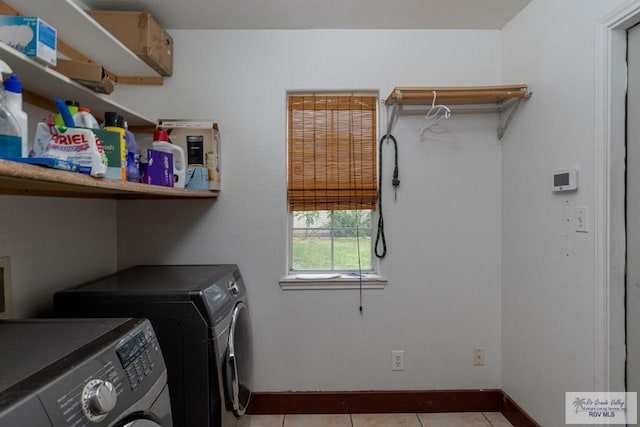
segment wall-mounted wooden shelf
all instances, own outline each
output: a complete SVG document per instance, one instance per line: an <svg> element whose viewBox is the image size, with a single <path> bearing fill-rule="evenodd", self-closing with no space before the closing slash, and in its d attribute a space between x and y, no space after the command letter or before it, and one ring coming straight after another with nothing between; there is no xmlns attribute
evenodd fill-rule
<svg viewBox="0 0 640 427"><path fill-rule="evenodd" d="M429 105L433 102L434 90L436 93L437 102L449 105L495 104L514 98L524 98L528 96L527 85L520 85L483 86L467 87L396 87L386 99L384 104L391 105L395 104L416 105Z"/></svg>
<svg viewBox="0 0 640 427"><path fill-rule="evenodd" d="M392 110L388 115L387 136L390 135L397 116L404 106L423 106L428 107L433 106L435 97L435 104L449 106L490 104L494 106L500 115L505 108L509 108L510 112L506 119L502 121L497 130L498 140L501 140L521 102L530 98L532 93L528 91L528 86L524 84L516 85L480 86L458 87L395 87L383 103Z"/></svg>
<svg viewBox="0 0 640 427"><path fill-rule="evenodd" d="M0 160L0 194L11 195L66 197L122 199L214 199L218 197L218 191L181 189L95 178L83 174L47 168L4 160Z"/></svg>

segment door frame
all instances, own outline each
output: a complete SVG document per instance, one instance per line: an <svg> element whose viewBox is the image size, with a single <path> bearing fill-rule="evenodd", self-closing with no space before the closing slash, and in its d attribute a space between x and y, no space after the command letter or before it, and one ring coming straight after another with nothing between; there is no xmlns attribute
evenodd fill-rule
<svg viewBox="0 0 640 427"><path fill-rule="evenodd" d="M595 391L625 391L625 361L626 357L625 334L625 256L626 248L624 200L625 190L626 81L627 77L626 51L627 47L626 30L640 22L640 0L634 0L624 3L599 21L596 35L595 124L595 213L594 217L595 271L595 385Z"/></svg>

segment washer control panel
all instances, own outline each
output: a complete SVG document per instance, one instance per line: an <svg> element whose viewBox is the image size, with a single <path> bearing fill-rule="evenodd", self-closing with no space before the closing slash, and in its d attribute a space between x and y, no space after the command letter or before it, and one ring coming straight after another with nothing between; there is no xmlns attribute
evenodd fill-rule
<svg viewBox="0 0 640 427"><path fill-rule="evenodd" d="M138 332L132 337L117 348L116 353L127 375L131 389L135 389L152 371L156 364L160 350L158 343L152 328L150 326Z"/></svg>
<svg viewBox="0 0 640 427"><path fill-rule="evenodd" d="M131 319L127 325L132 325L125 333L115 332L103 342L90 344L78 352L77 359L65 358L59 368L48 368L51 374L50 382L36 393L47 413L52 427L102 427L111 426L117 420L121 419L142 401L158 381L166 375L166 367L152 327L148 320Z"/></svg>

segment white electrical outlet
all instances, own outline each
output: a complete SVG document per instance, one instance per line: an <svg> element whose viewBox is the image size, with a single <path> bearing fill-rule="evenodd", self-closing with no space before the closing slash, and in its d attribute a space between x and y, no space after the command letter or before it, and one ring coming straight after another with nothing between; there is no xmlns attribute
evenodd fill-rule
<svg viewBox="0 0 640 427"><path fill-rule="evenodd" d="M404 351L392 351L392 370L397 371L403 371L404 369Z"/></svg>
<svg viewBox="0 0 640 427"><path fill-rule="evenodd" d="M480 347L476 347L473 351L473 365L476 366L484 366L485 362L485 352L484 348Z"/></svg>

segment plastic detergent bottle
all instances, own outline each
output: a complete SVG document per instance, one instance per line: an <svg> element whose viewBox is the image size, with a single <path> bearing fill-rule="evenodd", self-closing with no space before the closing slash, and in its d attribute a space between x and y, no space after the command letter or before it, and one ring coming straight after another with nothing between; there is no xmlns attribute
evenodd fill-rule
<svg viewBox="0 0 640 427"><path fill-rule="evenodd" d="M79 102L74 100L66 100L65 103L67 106L72 117L78 112L79 106ZM64 126L64 122L59 112L54 118L54 124L58 126Z"/></svg>
<svg viewBox="0 0 640 427"><path fill-rule="evenodd" d="M21 131L21 157L27 157L29 152L28 125L28 115L22 110L22 87L20 82L16 75L12 75L4 81L6 104L9 110L14 116L17 121Z"/></svg>
<svg viewBox="0 0 640 427"><path fill-rule="evenodd" d="M126 175L127 181L134 182L141 182L140 163L140 150L136 142L134 134L128 130L128 125L125 120L124 124L127 155L127 166Z"/></svg>
<svg viewBox="0 0 640 427"><path fill-rule="evenodd" d="M93 129L99 129L99 125L96 118L92 115L90 109L85 107L79 107L77 112L72 116L76 127L86 128Z"/></svg>
<svg viewBox="0 0 640 427"><path fill-rule="evenodd" d="M184 188L186 180L186 162L185 153L183 148L169 142L168 134L166 130L155 130L153 136L152 149L174 154L173 155L174 187L177 188Z"/></svg>
<svg viewBox="0 0 640 427"><path fill-rule="evenodd" d="M115 112L105 112L105 118L104 129L109 131L116 132L120 135L120 148L121 170L121 180L126 182L126 176L127 156L126 147L125 132L124 128L118 126L118 119L119 115Z"/></svg>
<svg viewBox="0 0 640 427"><path fill-rule="evenodd" d="M0 116L0 158L21 157L22 153L22 133L18 122L11 112L9 110L5 102L5 92L3 88L0 88ZM0 76L4 73L11 73L12 71L10 67L5 62L0 60Z"/></svg>

